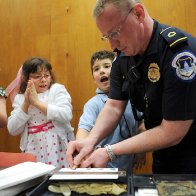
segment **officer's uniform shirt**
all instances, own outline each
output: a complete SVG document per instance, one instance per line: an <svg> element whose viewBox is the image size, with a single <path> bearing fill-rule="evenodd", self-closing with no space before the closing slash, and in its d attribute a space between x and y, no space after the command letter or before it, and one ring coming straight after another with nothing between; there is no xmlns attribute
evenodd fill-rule
<svg viewBox="0 0 196 196"><path fill-rule="evenodd" d="M110 99L124 100L131 99L134 103L134 107L145 113L144 118L146 128L149 129L159 125L163 119L174 121L177 120L182 120L196 119L196 38L178 29L163 25L154 20L154 25L153 34L146 52L141 56L130 57L121 55L113 64L111 74L111 83L109 97ZM153 173L196 173L196 121L194 121L188 133L178 145L154 152L153 155ZM134 65L138 74L138 78L135 82L129 71Z"/></svg>

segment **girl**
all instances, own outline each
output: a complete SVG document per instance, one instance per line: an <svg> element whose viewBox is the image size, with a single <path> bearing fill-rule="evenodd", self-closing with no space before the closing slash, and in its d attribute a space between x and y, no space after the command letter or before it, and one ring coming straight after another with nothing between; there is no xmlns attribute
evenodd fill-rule
<svg viewBox="0 0 196 196"><path fill-rule="evenodd" d="M14 109L11 113L11 115L8 119L8 130L11 135L16 135L20 134L22 135L20 143L20 147L22 151L32 153L36 155L37 161L56 166L58 168L69 167L65 156L68 142L74 139L74 134L70 123L72 116L72 111L71 98L64 86L57 83L55 83L51 65L45 59L39 58L33 58L28 60L23 64L21 72L18 77L22 78L19 90L19 94L16 95L13 102L13 107Z"/></svg>

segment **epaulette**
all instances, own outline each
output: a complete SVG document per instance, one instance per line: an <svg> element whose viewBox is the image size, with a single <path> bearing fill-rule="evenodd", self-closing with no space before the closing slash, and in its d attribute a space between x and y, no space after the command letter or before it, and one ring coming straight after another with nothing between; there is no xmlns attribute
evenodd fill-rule
<svg viewBox="0 0 196 196"><path fill-rule="evenodd" d="M173 48L183 43L187 43L187 37L179 30L173 27L167 27L167 28L162 30L160 33L164 39L165 39L168 44L169 44L170 48Z"/></svg>

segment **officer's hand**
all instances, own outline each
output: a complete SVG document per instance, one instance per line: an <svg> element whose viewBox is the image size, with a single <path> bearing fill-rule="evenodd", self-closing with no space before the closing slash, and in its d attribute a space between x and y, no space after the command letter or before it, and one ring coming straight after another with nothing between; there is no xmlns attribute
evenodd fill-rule
<svg viewBox="0 0 196 196"><path fill-rule="evenodd" d="M81 163L80 167L84 167L85 168L90 167L101 168L105 168L110 159L109 158L107 152L105 148L98 148L98 149L94 151L90 156L89 154L88 159L86 156L86 159L82 162Z"/></svg>
<svg viewBox="0 0 196 196"><path fill-rule="evenodd" d="M86 157L92 152L94 147L90 142L91 141L87 139L83 139L83 140L70 141L68 144L66 155L67 160L69 164L72 169L75 169L80 166L81 163L84 159Z"/></svg>

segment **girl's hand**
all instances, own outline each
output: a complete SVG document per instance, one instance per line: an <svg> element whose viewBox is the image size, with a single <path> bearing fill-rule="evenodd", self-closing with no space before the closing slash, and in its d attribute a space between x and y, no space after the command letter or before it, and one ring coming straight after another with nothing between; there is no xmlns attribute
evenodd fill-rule
<svg viewBox="0 0 196 196"><path fill-rule="evenodd" d="M29 80L28 83L27 88L28 86L29 100L30 104L34 106L36 106L36 105L39 101L37 92L34 84L33 81Z"/></svg>
<svg viewBox="0 0 196 196"><path fill-rule="evenodd" d="M39 100L37 91L35 87L34 82L31 80L29 80L27 85L28 91L29 102L30 104L38 109L45 114L47 114L47 103L43 102L44 101Z"/></svg>
<svg viewBox="0 0 196 196"><path fill-rule="evenodd" d="M26 90L24 94L24 104L29 106L30 105L29 96L29 89L27 87Z"/></svg>
<svg viewBox="0 0 196 196"><path fill-rule="evenodd" d="M21 108L26 114L28 112L29 104L30 106L29 94L29 90L28 85L24 94L24 101L22 105L21 104Z"/></svg>

